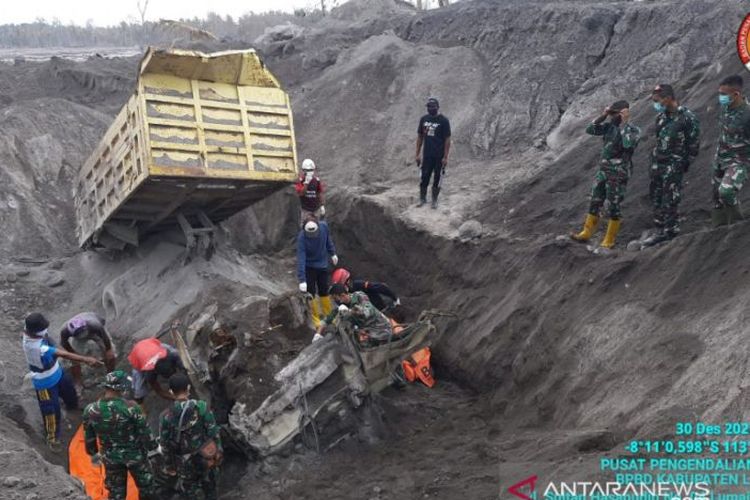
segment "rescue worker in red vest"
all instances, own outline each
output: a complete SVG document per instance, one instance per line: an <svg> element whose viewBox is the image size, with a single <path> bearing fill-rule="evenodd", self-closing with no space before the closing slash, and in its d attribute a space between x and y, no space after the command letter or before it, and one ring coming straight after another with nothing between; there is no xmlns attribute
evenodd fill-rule
<svg viewBox="0 0 750 500"><path fill-rule="evenodd" d="M301 218L302 224L311 214L319 220L325 216L324 197L324 186L321 180L316 174L316 166L312 159L305 159L302 164L302 171L298 180L295 185L296 192L300 199L301 209Z"/></svg>
<svg viewBox="0 0 750 500"><path fill-rule="evenodd" d="M397 295L384 283L373 281L369 281L358 279L353 279L349 271L344 268L338 268L332 274L332 283L336 283L344 285L349 292L363 292L367 295L371 302L379 311L383 311L390 306L399 306L401 303Z"/></svg>

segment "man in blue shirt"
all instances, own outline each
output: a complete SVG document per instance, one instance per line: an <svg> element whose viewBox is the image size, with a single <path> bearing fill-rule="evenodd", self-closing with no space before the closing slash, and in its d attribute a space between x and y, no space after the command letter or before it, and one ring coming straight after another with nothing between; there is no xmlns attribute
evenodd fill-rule
<svg viewBox="0 0 750 500"><path fill-rule="evenodd" d="M306 221L297 238L297 274L300 292L312 296L310 311L314 327L319 328L321 315L327 316L333 308L328 292L328 263L329 255L334 267L338 262L335 246L331 238L329 229L325 221L317 221L312 215Z"/></svg>
<svg viewBox="0 0 750 500"><path fill-rule="evenodd" d="M48 336L49 321L40 313L33 313L26 317L23 340L23 349L29 368L33 385L36 392L41 413L43 418L48 446L54 451L59 451L62 447L60 441L60 424L61 416L60 397L64 402L67 410L72 410L78 408L78 397L72 380L64 371L57 358L64 358L72 361L85 363L92 366L104 364L100 361L94 358L71 353L55 346Z"/></svg>

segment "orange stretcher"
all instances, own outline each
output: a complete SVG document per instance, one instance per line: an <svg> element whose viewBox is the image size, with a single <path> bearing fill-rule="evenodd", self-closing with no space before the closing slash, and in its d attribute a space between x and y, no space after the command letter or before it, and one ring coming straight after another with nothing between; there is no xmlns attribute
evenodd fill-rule
<svg viewBox="0 0 750 500"><path fill-rule="evenodd" d="M77 430L70 443L69 448L69 474L74 477L79 479L83 482L86 493L93 500L103 500L109 498L109 493L104 484L105 472L104 465L93 465L90 458L85 449L85 444L83 426L81 425ZM131 475L128 473L127 500L139 500L139 494L135 483Z"/></svg>

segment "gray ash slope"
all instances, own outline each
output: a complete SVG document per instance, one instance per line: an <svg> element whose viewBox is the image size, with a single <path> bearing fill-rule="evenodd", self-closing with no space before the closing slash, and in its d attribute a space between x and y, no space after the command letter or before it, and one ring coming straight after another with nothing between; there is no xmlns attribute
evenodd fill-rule
<svg viewBox="0 0 750 500"><path fill-rule="evenodd" d="M742 71L732 43L743 12L738 2L500 2L477 0L421 14L396 1L352 2L317 24L297 29L287 27L257 41L267 63L292 92L300 155L314 157L332 188L330 211L343 261L366 277L386 279L415 306L456 310L460 319L446 322L434 352L438 372L479 394L473 397L446 383L438 393L411 392L410 399L386 396L387 417L398 429L382 446L346 446L316 460L288 461L251 470L248 488L232 498L392 498L417 492L435 498L496 498L499 462L509 471L552 470L584 474L593 458L629 438L667 436L676 418L744 418L747 357L743 351L747 273L743 250L750 237L747 224L712 231L706 228L711 154L716 140L716 85L724 74ZM26 409L23 426L36 425L35 403L21 387L17 325L24 312L42 306L57 320L77 308L100 301L108 285L116 284L125 317L112 320L118 330L144 335L193 302L205 306L205 292L230 282L252 289L252 295L279 294L295 285L286 268L291 219L280 229L268 212L289 207L283 195L226 223L228 235L215 265L179 270L177 249L155 243L118 263L75 253L70 179L129 93L137 60L92 60L78 64L61 61L0 67L1 158L0 219L4 234L3 351L6 370L1 393ZM648 221L646 160L653 141L648 89L658 82L674 82L685 104L698 112L704 130L701 154L688 175L683 206L685 234L669 245L638 253L596 259L581 247L553 241L582 222L599 142L581 133L586 122L616 97L631 100L634 122L645 129L626 203L622 243L637 235ZM415 128L426 95L437 94L455 127L455 150L440 211L414 211L416 170L412 163ZM166 308L137 308L144 282L162 297L179 288ZM486 234L477 243L456 240L457 227L468 218L482 222ZM5 405L2 413L19 415L18 405ZM249 269L240 279L232 274L241 267ZM260 250L269 257L248 256Z"/></svg>

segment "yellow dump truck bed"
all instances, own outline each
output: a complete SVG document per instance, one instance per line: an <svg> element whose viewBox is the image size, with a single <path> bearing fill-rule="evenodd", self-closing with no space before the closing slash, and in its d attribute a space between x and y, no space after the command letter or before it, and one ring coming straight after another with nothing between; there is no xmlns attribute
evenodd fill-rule
<svg viewBox="0 0 750 500"><path fill-rule="evenodd" d="M231 51L208 54L193 51L149 49L141 62L137 90L121 111L81 170L76 187L77 236L81 247L124 242L136 245L143 235L177 225L177 213L190 221L197 220L201 211L213 222L220 221L294 181L297 177L295 137L289 98L253 50Z"/></svg>

